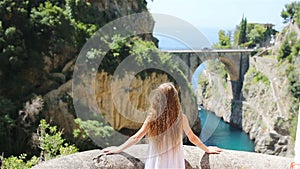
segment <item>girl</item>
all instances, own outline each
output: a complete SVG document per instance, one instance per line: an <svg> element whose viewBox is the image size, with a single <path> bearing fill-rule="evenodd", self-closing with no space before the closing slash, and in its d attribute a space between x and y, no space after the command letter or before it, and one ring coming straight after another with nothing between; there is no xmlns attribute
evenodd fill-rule
<svg viewBox="0 0 300 169"><path fill-rule="evenodd" d="M103 149L104 153L108 154L112 154L119 153L131 146L137 143L147 134L149 141L149 145L147 157L145 164L146 169L154 168L158 169L163 168L185 168L183 149L182 136L184 131L188 138L192 143L200 148L207 153L212 153L219 154L221 151L221 149L217 147L208 147L204 145L201 141L192 131L189 125L186 115L182 114L177 90L172 83L164 83L159 86L152 94L150 112L144 123L138 132L134 135L129 138L126 142L121 145L117 147L114 146Z"/></svg>

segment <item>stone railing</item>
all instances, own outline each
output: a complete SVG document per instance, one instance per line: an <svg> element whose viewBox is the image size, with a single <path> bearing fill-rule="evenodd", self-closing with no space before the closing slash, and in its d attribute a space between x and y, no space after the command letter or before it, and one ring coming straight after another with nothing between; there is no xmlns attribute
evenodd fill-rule
<svg viewBox="0 0 300 169"><path fill-rule="evenodd" d="M293 159L291 158L281 157L255 153L238 151L229 150L225 150L220 154L207 154L197 147L184 145L185 165L187 169L288 169L290 164ZM139 144L133 146L129 148L121 154L111 155L105 155L99 150L92 150L78 153L58 158L44 162L32 168L35 169L143 169L144 167L145 158L147 151L147 144Z"/></svg>

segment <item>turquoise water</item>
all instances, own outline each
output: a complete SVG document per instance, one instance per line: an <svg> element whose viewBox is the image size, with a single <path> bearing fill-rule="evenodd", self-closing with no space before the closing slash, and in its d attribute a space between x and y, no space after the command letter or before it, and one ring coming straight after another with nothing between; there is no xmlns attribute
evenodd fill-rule
<svg viewBox="0 0 300 169"><path fill-rule="evenodd" d="M202 127L202 131L200 137L200 138L206 145L217 146L221 148L228 149L246 151L254 152L254 144L252 140L250 140L249 135L244 132L241 130L233 127L228 124L211 112L207 111L206 110L202 108L199 112L199 116L201 120ZM198 84L198 77L200 73L202 73L205 68L205 63L199 66L194 73L192 77L192 86L195 92L195 94L197 94Z"/></svg>
<svg viewBox="0 0 300 169"><path fill-rule="evenodd" d="M212 113L203 109L202 108L199 112L199 116L201 120L202 127L202 131L200 137L201 140L208 146L217 146L221 148L235 150L248 151L253 152L254 150L254 144L247 134L239 129L233 127L226 123L218 117Z"/></svg>

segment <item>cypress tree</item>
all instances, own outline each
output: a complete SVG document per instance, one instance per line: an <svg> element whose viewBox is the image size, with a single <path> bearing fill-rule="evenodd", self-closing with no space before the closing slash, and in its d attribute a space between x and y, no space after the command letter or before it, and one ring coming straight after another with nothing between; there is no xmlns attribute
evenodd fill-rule
<svg viewBox="0 0 300 169"><path fill-rule="evenodd" d="M239 45L244 43L247 42L247 36L246 38L247 32L246 33L247 29L247 19L243 17L241 22L240 25L240 31L239 35L238 44Z"/></svg>

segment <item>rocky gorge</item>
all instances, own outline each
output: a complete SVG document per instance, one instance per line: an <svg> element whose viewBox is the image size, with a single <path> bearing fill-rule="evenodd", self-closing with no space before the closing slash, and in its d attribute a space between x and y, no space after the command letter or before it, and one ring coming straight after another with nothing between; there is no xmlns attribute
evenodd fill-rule
<svg viewBox="0 0 300 169"><path fill-rule="evenodd" d="M206 64L207 68L200 77L199 83L200 87L197 95L198 99L198 103L210 111L214 112L217 116L221 117L224 121L237 127L249 134L250 139L254 140L255 148L255 152L273 155L286 156L292 157L294 153L294 140L290 129L296 127L290 122L291 118L297 114L298 108L289 89L290 84L288 77L285 73L290 64L279 62L276 57L280 46L289 33L300 30L297 26L290 24L287 28L287 32L278 35L275 46L269 49L269 56L259 56L255 55L249 58L250 63L249 68L244 77L241 100L232 100L230 82L224 74L226 74L225 67L220 68L221 62L217 61L212 61ZM296 57L295 67L299 72L299 58Z"/></svg>
<svg viewBox="0 0 300 169"><path fill-rule="evenodd" d="M128 137L138 130L146 116L149 105L148 98L150 91L162 83L173 81L180 92L183 110L187 115L194 132L199 135L201 127L197 109L196 96L193 95L188 81L178 65L174 64L169 56L160 56L152 52L154 57L150 59L145 55L141 56L136 53L138 59L135 64L153 63L162 65L179 74L180 80L176 81L169 75L153 68L146 73L142 72L131 81L129 87L123 84L127 84L126 79L114 79L113 74L115 69L128 55L132 54L132 48L142 51L157 44L157 40L150 33L143 35L126 39L116 39L123 43L125 47L118 43L114 43L114 49L108 52L100 67L95 68L99 71L93 80L93 86L86 85L90 83L89 74L82 74L81 85L73 87L79 82L73 79L73 71L79 68L76 64L76 60L83 44L73 41L60 44L59 40L52 42L56 45L47 44L46 52L32 50L26 53L37 54L41 59L26 57L24 59L36 64L39 66L28 65L28 67L8 69L15 66L9 65L6 71L0 70L0 80L6 83L0 89L0 102L3 107L10 107L8 100L19 106L12 108L10 116L15 119L7 119L8 109L0 110L1 122L6 128L0 130L3 137L0 151L4 151L6 156L27 153L30 157L43 152L38 145L37 130L38 120L44 118L52 125L58 126L59 130L63 132L63 136L71 144L76 144L82 152L48 161L36 166L35 168L76 168L80 167L103 168L142 168L145 158L134 155L146 152L146 145L136 145L121 155L105 156L98 156L101 152L97 150L89 150L103 147L112 144L119 144L125 140L119 140L118 135L103 134L111 135L107 138L74 138L74 131L80 131L78 136L83 136L84 130L76 120L80 118L93 126L91 119L101 121L93 127L101 131L104 127L110 131L116 131ZM272 57L265 57L255 56L250 59L250 68L244 79L244 85L242 90L243 100L231 100L229 83L223 75L219 76L219 72L210 71L215 67L206 70L198 91L198 103L222 118L227 122L244 130L255 142L255 153L250 153L227 150L222 154L214 156L208 155L195 147L185 145L186 161L187 168L268 168L284 168L290 162L293 155L293 139L290 129L292 125L290 119L297 110L293 110L291 93L288 88L290 82L283 73L287 68ZM92 18L96 18L99 27L124 16L143 12L148 13L146 0L127 0L123 1L95 0L86 1L96 10ZM43 105L36 112L18 111L32 96L41 95ZM88 23L88 18L83 18L84 21L76 23L80 33L84 28L92 29L94 25ZM149 24L152 30L155 22L150 17L146 19L147 24L140 24L140 30L149 29ZM296 70L300 70L299 57L295 64ZM150 43L140 45L136 45L141 39ZM80 106L82 111L76 112L74 105ZM264 78L258 80L254 77L258 75ZM113 95L124 92L127 97L120 95ZM79 39L86 41L85 37L80 35ZM274 56L278 53L274 47ZM105 143L96 143L103 139ZM59 31L68 29L60 27ZM268 155L287 156L283 157L270 156ZM89 34L96 30L88 30ZM91 9L86 7L83 4L83 9ZM284 40L285 35L279 37ZM96 162L91 160L96 157Z"/></svg>

